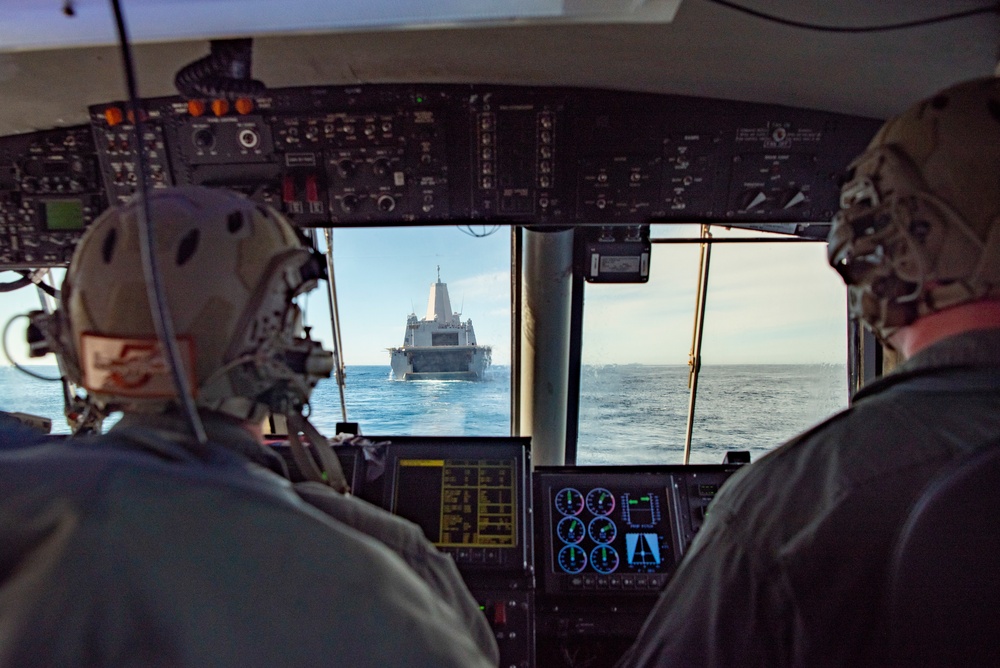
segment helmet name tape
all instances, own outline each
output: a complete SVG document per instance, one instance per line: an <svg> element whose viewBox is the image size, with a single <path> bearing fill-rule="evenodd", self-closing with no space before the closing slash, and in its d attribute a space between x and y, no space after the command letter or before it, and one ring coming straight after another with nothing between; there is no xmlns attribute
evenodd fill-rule
<svg viewBox="0 0 1000 668"><path fill-rule="evenodd" d="M83 333L80 342L83 385L89 392L108 393L135 398L146 398L155 399L175 397L176 391L170 369L156 337L138 338L122 338ZM194 381L194 341L189 337L179 337L177 341L184 369L190 380Z"/></svg>

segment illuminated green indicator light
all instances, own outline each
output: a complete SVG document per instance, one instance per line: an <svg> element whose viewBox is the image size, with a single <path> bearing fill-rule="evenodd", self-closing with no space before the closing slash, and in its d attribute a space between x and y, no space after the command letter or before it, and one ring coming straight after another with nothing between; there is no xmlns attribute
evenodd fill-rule
<svg viewBox="0 0 1000 668"><path fill-rule="evenodd" d="M648 496L644 496L639 498L643 501L648 501L650 497Z"/></svg>
<svg viewBox="0 0 1000 668"><path fill-rule="evenodd" d="M639 502L636 500L630 499L629 502L630 505L635 505Z"/></svg>
<svg viewBox="0 0 1000 668"><path fill-rule="evenodd" d="M418 95L416 97L416 101L419 105L419 103L423 103L425 100L424 96Z"/></svg>

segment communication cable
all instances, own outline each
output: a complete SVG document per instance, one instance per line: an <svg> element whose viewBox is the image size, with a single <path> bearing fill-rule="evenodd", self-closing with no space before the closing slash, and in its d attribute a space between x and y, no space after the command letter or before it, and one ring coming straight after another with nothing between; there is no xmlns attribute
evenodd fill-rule
<svg viewBox="0 0 1000 668"><path fill-rule="evenodd" d="M27 314L17 314L10 318L7 322L0 337L0 342L4 355L13 367L25 374L40 380L52 382L63 380L65 378L45 376L32 371L19 364L10 354L7 344L7 338L10 328L17 319L22 318L27 318Z"/></svg>
<svg viewBox="0 0 1000 668"><path fill-rule="evenodd" d="M142 112L136 84L131 48L122 11L119 0L111 0L117 28L128 94L128 103L132 114L137 160L136 168L138 180L136 195L141 203L139 231L142 265L153 324L163 352L166 358L181 407L196 443L203 448L208 440L194 401L189 381L181 366L179 349L176 342L174 329L156 257L155 222L151 215L147 194L147 156L142 140Z"/></svg>
<svg viewBox="0 0 1000 668"><path fill-rule="evenodd" d="M1000 2L965 11L891 24L852 27L848 26L832 26L788 19L758 10L727 0L706 0L710 2L758 18L782 25L822 32L845 33L865 33L884 32L936 24L960 19L980 14L995 13L1000 13Z"/></svg>
<svg viewBox="0 0 1000 668"><path fill-rule="evenodd" d="M31 285L31 280L26 272L18 272L22 277L6 283L0 283L0 293L12 292L27 286Z"/></svg>

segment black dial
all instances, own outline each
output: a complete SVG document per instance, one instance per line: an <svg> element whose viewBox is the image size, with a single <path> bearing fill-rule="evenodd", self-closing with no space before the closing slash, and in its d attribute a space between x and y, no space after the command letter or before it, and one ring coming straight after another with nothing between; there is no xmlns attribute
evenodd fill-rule
<svg viewBox="0 0 1000 668"><path fill-rule="evenodd" d="M619 562L619 557L617 551L609 545L599 545L591 551L590 559L592 568L599 573L604 574L609 574L613 572L618 568Z"/></svg>
<svg viewBox="0 0 1000 668"><path fill-rule="evenodd" d="M585 551L577 545L567 545L560 550L557 561L561 569L565 572L571 574L575 574L580 572L586 567L587 559Z"/></svg>
<svg viewBox="0 0 1000 668"><path fill-rule="evenodd" d="M574 516L579 514L583 509L585 501L581 492L573 488L563 488L555 495L555 506L558 512L567 516Z"/></svg>
<svg viewBox="0 0 1000 668"><path fill-rule="evenodd" d="M574 544L578 543L584 538L586 531L584 523L576 517L563 517L557 526L557 534L560 540L568 544Z"/></svg>
<svg viewBox="0 0 1000 668"><path fill-rule="evenodd" d="M610 491L604 488L596 488L589 491L586 498L586 506L589 511L595 515L602 516L609 515L615 509L615 497Z"/></svg>
<svg viewBox="0 0 1000 668"><path fill-rule="evenodd" d="M601 544L607 544L613 542L617 534L617 528L614 522L610 518L604 517L596 517L589 523L588 531L590 538L595 542Z"/></svg>

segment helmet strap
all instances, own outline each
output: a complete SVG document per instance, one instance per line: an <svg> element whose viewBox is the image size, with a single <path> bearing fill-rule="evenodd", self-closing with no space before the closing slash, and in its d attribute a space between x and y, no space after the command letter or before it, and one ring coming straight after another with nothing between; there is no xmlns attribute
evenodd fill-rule
<svg viewBox="0 0 1000 668"><path fill-rule="evenodd" d="M324 484L343 494L349 493L350 489L337 456L327 441L309 421L299 411L292 411L287 414L289 442L294 460L306 479ZM319 460L322 470L318 467L314 458L308 451L300 438L300 434L305 437L307 444L312 446L312 451Z"/></svg>

